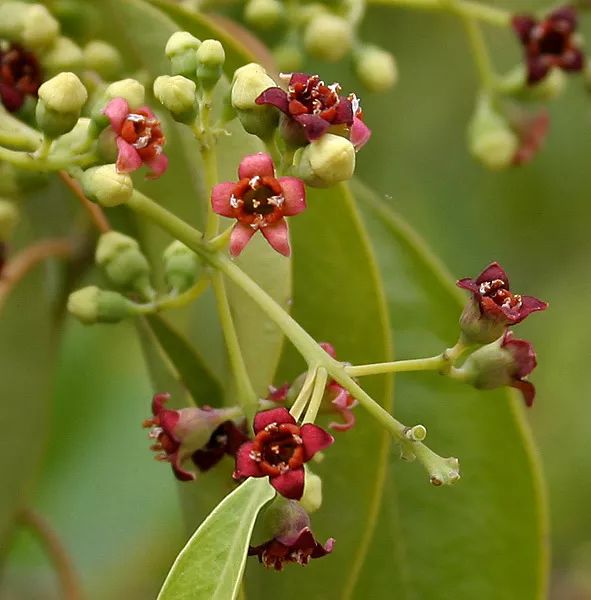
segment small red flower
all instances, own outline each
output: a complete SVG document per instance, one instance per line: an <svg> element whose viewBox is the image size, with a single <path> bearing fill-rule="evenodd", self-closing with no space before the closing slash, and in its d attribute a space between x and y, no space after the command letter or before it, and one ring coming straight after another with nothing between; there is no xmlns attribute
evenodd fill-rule
<svg viewBox="0 0 591 600"><path fill-rule="evenodd" d="M117 170L122 173L132 172L140 168L145 163L151 171L149 178L158 178L166 171L168 164L167 156L162 152L165 141L160 122L149 108L145 106L132 110L124 98L115 98L108 103L103 112L109 119L113 130L117 136L116 140L118 151Z"/></svg>
<svg viewBox="0 0 591 600"><path fill-rule="evenodd" d="M203 471L210 469L226 454L234 455L240 445L248 438L229 420L229 416L235 414L235 409L214 409L210 407L198 408L194 407L172 410L163 407L170 397L166 392L154 395L152 402L153 417L144 421L143 426L150 429L150 438L157 440L150 448L157 452L156 459L169 462L177 479L184 481L195 480L195 474L183 468L182 463L188 459L192 459L196 466Z"/></svg>
<svg viewBox="0 0 591 600"><path fill-rule="evenodd" d="M286 408L277 408L257 413L254 420L255 437L253 441L244 443L236 453L236 469L234 475L236 479L251 477L269 477L271 485L283 496L290 499L298 500L302 497L304 488L304 463L308 462L316 453L328 447L334 442L334 438L320 427L310 423L300 426Z"/></svg>
<svg viewBox="0 0 591 600"><path fill-rule="evenodd" d="M509 280L505 272L497 262L492 262L476 279L466 278L457 281L458 287L471 291L473 298L477 301L483 318L507 325L514 325L522 321L532 312L545 310L549 304L534 297L516 294L510 292Z"/></svg>
<svg viewBox="0 0 591 600"><path fill-rule="evenodd" d="M212 191L211 200L213 211L223 216L237 219L230 240L230 252L234 257L240 254L252 236L259 230L274 249L285 256L289 256L290 250L287 224L284 217L297 215L306 208L304 183L299 179L292 177L275 178L275 170L271 156L263 152L243 157L238 172L239 182L226 182L215 185Z"/></svg>
<svg viewBox="0 0 591 600"><path fill-rule="evenodd" d="M353 93L346 97L340 95L341 88L339 84L326 85L318 75L308 75L304 73L294 73L289 76L287 91L277 87L272 87L262 92L256 100L256 104L263 105L268 104L276 107L287 117L287 127L293 126L292 137L302 137L309 142L317 139L332 128L347 127L348 137L356 149L360 149L369 139L371 132L363 121L363 116L359 101Z"/></svg>
<svg viewBox="0 0 591 600"><path fill-rule="evenodd" d="M501 344L501 348L507 351L512 355L514 363L510 373L511 381L509 385L517 389L522 393L525 403L528 407L532 406L535 398L535 386L530 382L523 379L531 373L537 364L536 354L532 345L529 341L514 338L512 332L507 330L503 337Z"/></svg>
<svg viewBox="0 0 591 600"><path fill-rule="evenodd" d="M577 15L575 9L567 6L554 10L546 18L539 21L528 15L515 15L512 20L512 25L524 48L527 71L527 81L529 85L534 85L543 79L553 67L572 72L581 71L584 65L584 56L581 50L577 47L574 34L577 26Z"/></svg>
<svg viewBox="0 0 591 600"><path fill-rule="evenodd" d="M37 97L37 92L42 82L42 75L39 63L35 55L17 44L11 44L4 48L0 47L0 100L8 112L16 112L21 108L27 96Z"/></svg>

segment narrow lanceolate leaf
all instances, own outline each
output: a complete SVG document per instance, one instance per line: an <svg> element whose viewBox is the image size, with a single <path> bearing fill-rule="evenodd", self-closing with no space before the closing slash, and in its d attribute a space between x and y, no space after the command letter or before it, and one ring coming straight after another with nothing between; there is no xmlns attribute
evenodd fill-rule
<svg viewBox="0 0 591 600"><path fill-rule="evenodd" d="M546 534L545 509L538 467L523 417L521 401L505 391L481 392L431 373L401 374L396 377L397 415L408 424L423 423L428 429L427 443L439 453L461 457L462 479L452 488L430 488L419 468L403 464L394 457L388 473L387 491L369 553L358 582L348 597L392 598L393 570L399 570L403 578L396 583L396 598L452 598L456 600L511 600L515 598L534 600L544 597L547 558L544 539ZM399 358L408 358L434 354L453 344L458 335L457 321L464 299L453 287L453 281L414 232L375 195L359 184L353 187L374 245L386 286L390 317L396 336ZM393 540L397 540L399 555L393 555Z"/></svg>
<svg viewBox="0 0 591 600"><path fill-rule="evenodd" d="M225 498L200 526L176 559L159 595L158 600L232 600L237 597L247 555L248 546L257 515L263 506L274 497L275 492L266 479L248 480Z"/></svg>

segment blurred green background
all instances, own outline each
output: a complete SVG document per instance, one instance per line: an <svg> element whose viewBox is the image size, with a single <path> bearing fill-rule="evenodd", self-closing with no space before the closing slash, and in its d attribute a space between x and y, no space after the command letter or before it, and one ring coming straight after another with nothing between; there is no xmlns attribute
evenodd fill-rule
<svg viewBox="0 0 591 600"><path fill-rule="evenodd" d="M550 301L550 309L542 316L533 316L518 332L535 344L540 365L533 377L538 390L536 405L528 413L543 464L550 498L553 598L564 600L591 598L591 445L591 386L586 369L591 356L589 305L591 298L591 210L590 206L591 102L581 77L571 77L566 93L551 105L552 125L545 147L530 165L502 173L487 172L468 155L465 142L466 125L474 105L478 80L460 23L452 17L372 6L363 25L363 38L384 46L396 54L401 80L394 90L378 97L360 91L366 120L373 129L372 141L359 155L358 174L412 224L457 277L477 274L490 260L497 260L509 271L514 288ZM153 598L168 567L185 538L175 485L168 469L152 460L145 432L140 428L152 393L133 329L127 326L85 328L67 319L53 396L52 433L36 495L36 508L54 525L72 554L91 598L128 599ZM1 600L58 598L54 577L35 541L24 531L17 538L0 591ZM492 30L489 37L498 68L508 68L519 59L519 50L510 32ZM313 65L327 79L340 79L345 90L355 89L355 79L345 67ZM591 35L591 21L583 19L582 31Z"/></svg>

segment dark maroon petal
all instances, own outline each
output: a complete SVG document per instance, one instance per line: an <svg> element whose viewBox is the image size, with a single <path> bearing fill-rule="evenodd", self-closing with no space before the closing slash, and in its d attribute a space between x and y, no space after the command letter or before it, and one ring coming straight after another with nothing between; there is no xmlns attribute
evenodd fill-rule
<svg viewBox="0 0 591 600"><path fill-rule="evenodd" d="M264 475L260 469L258 463L250 457L253 446L253 442L245 442L238 450L236 454L236 467L234 475L235 478L250 477L263 477Z"/></svg>
<svg viewBox="0 0 591 600"><path fill-rule="evenodd" d="M292 118L296 121L303 127L305 136L308 141L313 141L321 137L329 128L331 124L318 115L310 114L301 114Z"/></svg>
<svg viewBox="0 0 591 600"><path fill-rule="evenodd" d="M274 106L288 115L289 103L287 95L285 91L278 87L271 87L261 93L255 100L256 104L261 105L269 104Z"/></svg>
<svg viewBox="0 0 591 600"><path fill-rule="evenodd" d="M302 84L306 85L311 76L308 74L300 72L292 73L289 82L289 86L294 86L298 84Z"/></svg>
<svg viewBox="0 0 591 600"><path fill-rule="evenodd" d="M152 412L155 417L164 409L164 404L170 399L171 395L168 393L158 393L153 396L152 403Z"/></svg>
<svg viewBox="0 0 591 600"><path fill-rule="evenodd" d="M517 379L512 381L511 386L517 389L522 393L524 401L527 407L531 407L533 405L535 397L535 386L531 382L527 381L517 380Z"/></svg>
<svg viewBox="0 0 591 600"><path fill-rule="evenodd" d="M242 444L249 440L248 436L244 432L244 430L238 427L231 421L227 421L220 426L226 438L226 443L223 447L224 451L230 456L234 456Z"/></svg>
<svg viewBox="0 0 591 600"><path fill-rule="evenodd" d="M18 90L5 84L0 82L0 100L8 112L15 112L20 109L24 102L25 98Z"/></svg>
<svg viewBox="0 0 591 600"><path fill-rule="evenodd" d="M569 6L565 6L556 9L548 15L547 20L561 26L561 33L569 34L575 31L577 26L577 14L575 9Z"/></svg>
<svg viewBox="0 0 591 600"><path fill-rule="evenodd" d="M282 407L259 412L255 415L253 427L256 435L258 433L262 430L269 424L274 423L283 424L281 423L295 424L296 421L286 408Z"/></svg>
<svg viewBox="0 0 591 600"><path fill-rule="evenodd" d="M311 555L311 558L319 558L331 553L334 547L335 542L334 538L329 538L324 545L324 546L319 543L317 543L314 550Z"/></svg>
<svg viewBox="0 0 591 600"><path fill-rule="evenodd" d="M336 351L333 345L327 342L322 342L319 344L322 349L334 359L336 359Z"/></svg>
<svg viewBox="0 0 591 600"><path fill-rule="evenodd" d="M351 101L347 98L341 97L336 107L336 113L335 117L332 121L333 124L343 124L352 125L353 123L354 115Z"/></svg>
<svg viewBox="0 0 591 600"><path fill-rule="evenodd" d="M302 466L301 468L288 471L276 477L269 478L271 485L284 497L295 500L300 500L303 494L305 477L304 470Z"/></svg>
<svg viewBox="0 0 591 600"><path fill-rule="evenodd" d="M538 311L542 311L548 308L548 303L531 296L522 296L522 305L519 312L519 320L518 322L526 318L530 313Z"/></svg>
<svg viewBox="0 0 591 600"><path fill-rule="evenodd" d="M478 286L482 283L497 280L503 281L505 289L509 289L509 280L507 275L503 268L497 262L493 262L484 269L476 279L475 282Z"/></svg>
<svg viewBox="0 0 591 600"><path fill-rule="evenodd" d="M159 413L158 417L159 421L159 425L174 441L179 442L178 436L175 434L175 430L180 418L179 411L173 410L168 410L164 409Z"/></svg>
<svg viewBox="0 0 591 600"><path fill-rule="evenodd" d="M200 471L205 472L209 470L217 464L223 457L225 453L224 447L216 447L218 448L204 449L200 449L194 452L191 457L194 464L198 467Z"/></svg>
<svg viewBox="0 0 591 600"><path fill-rule="evenodd" d="M531 373L537 364L536 354L532 344L528 341L515 338L511 331L507 331L504 335L501 343L501 347L509 351L515 362L515 369L513 374L520 379Z"/></svg>
<svg viewBox="0 0 591 600"><path fill-rule="evenodd" d="M559 66L564 70L570 72L577 72L582 70L584 66L585 62L585 58L583 52L576 48L571 48L562 54L559 60Z"/></svg>
<svg viewBox="0 0 591 600"><path fill-rule="evenodd" d="M511 24L513 29L517 34L523 44L527 44L529 42L532 29L536 26L536 21L533 17L526 15L515 15L512 19Z"/></svg>
<svg viewBox="0 0 591 600"><path fill-rule="evenodd" d="M500 306L490 297L483 296L479 298L481 313L490 319L501 321L506 321L514 324L518 321L519 313L509 307L504 307Z"/></svg>
<svg viewBox="0 0 591 600"><path fill-rule="evenodd" d="M461 288L468 290L475 293L477 292L479 287L476 283L474 279L468 278L464 278L456 281L456 285Z"/></svg>
<svg viewBox="0 0 591 600"><path fill-rule="evenodd" d="M170 461L175 477L180 481L190 481L196 478L195 474L188 471L182 468L179 461L179 456L176 452L168 456L168 460Z"/></svg>
<svg viewBox="0 0 591 600"><path fill-rule="evenodd" d="M532 56L527 59L527 83L530 85L534 85L543 79L549 72L551 65L544 56Z"/></svg>
<svg viewBox="0 0 591 600"><path fill-rule="evenodd" d="M301 427L301 433L305 454L305 460L308 461L318 452L328 447L334 443L334 437L317 425L307 423Z"/></svg>

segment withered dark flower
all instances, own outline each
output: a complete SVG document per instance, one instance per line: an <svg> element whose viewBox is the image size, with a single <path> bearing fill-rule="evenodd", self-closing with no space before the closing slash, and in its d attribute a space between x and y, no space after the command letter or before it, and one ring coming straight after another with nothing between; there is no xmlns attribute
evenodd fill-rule
<svg viewBox="0 0 591 600"><path fill-rule="evenodd" d="M21 108L28 96L36 97L38 89L42 82L42 74L39 62L34 54L21 46L13 43L6 46L0 45L0 100L8 112L16 112Z"/></svg>

